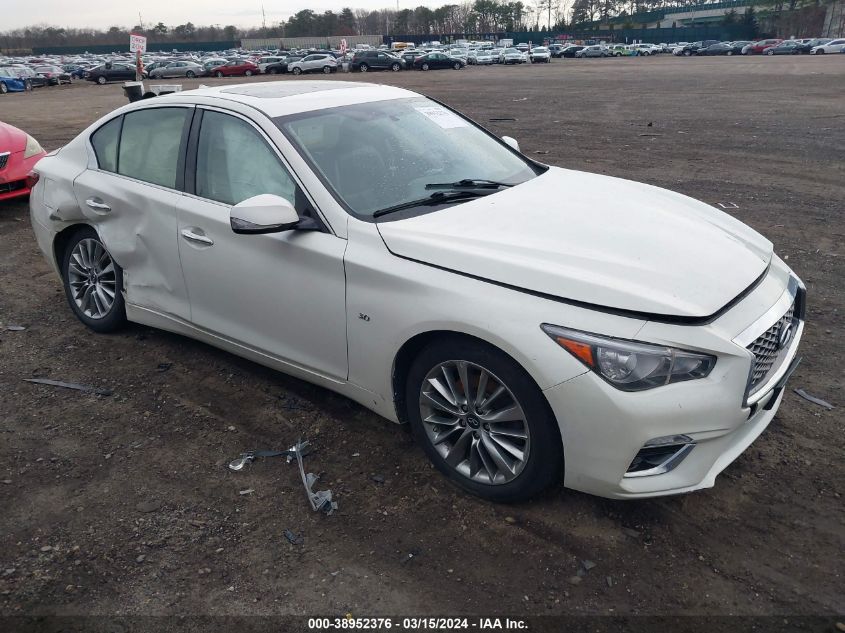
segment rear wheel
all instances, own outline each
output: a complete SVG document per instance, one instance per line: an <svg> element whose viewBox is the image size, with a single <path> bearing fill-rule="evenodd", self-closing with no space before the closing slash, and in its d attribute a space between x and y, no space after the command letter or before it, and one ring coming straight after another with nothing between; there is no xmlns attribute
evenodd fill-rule
<svg viewBox="0 0 845 633"><path fill-rule="evenodd" d="M216 77L220 78L224 77L224 75L221 71L217 71L215 74Z"/></svg>
<svg viewBox="0 0 845 633"><path fill-rule="evenodd" d="M0 94L7 94L9 91L9 89L5 82L0 82Z"/></svg>
<svg viewBox="0 0 845 633"><path fill-rule="evenodd" d="M186 77L192 79L196 77L196 75L193 70L192 72L190 70L186 72Z"/></svg>
<svg viewBox="0 0 845 633"><path fill-rule="evenodd" d="M100 85L105 85L107 82L107 80L105 76L102 75L97 77L97 83Z"/></svg>
<svg viewBox="0 0 845 633"><path fill-rule="evenodd" d="M71 308L82 323L96 332L112 332L122 327L126 321L125 307L122 293L123 283L122 269L113 260L94 229L87 226L78 230L70 239L66 246L61 263L61 269L66 297Z"/></svg>
<svg viewBox="0 0 845 633"><path fill-rule="evenodd" d="M244 72L245 76L248 77L252 76L253 72L249 69Z"/></svg>
<svg viewBox="0 0 845 633"><path fill-rule="evenodd" d="M407 415L416 438L436 467L455 484L476 495L494 501L519 501L535 495L560 478L563 462L561 440L555 419L539 389L525 371L511 358L502 352L479 342L450 338L432 343L419 354L410 368L406 388Z"/></svg>
<svg viewBox="0 0 845 633"><path fill-rule="evenodd" d="M731 56L733 55L733 51L732 50L728 50L726 53L727 56Z"/></svg>
<svg viewBox="0 0 845 633"><path fill-rule="evenodd" d="M428 63L423 63L421 66L421 70L426 71L428 71L430 67Z"/></svg>
<svg viewBox="0 0 845 633"><path fill-rule="evenodd" d="M367 72L369 69L368 65L366 63L362 63L360 66L360 72Z"/></svg>
<svg viewBox="0 0 845 633"><path fill-rule="evenodd" d="M331 67L329 66L324 66L322 70L324 74L330 74L332 71Z"/></svg>
<svg viewBox="0 0 845 633"><path fill-rule="evenodd" d="M27 79L25 82L24 87L25 91L31 91L33 90L33 86L30 80Z"/></svg>
<svg viewBox="0 0 845 633"><path fill-rule="evenodd" d="M276 68L274 67L269 69L269 74L274 74L272 75L278 74L279 70Z"/></svg>
<svg viewBox="0 0 845 633"><path fill-rule="evenodd" d="M459 70L462 68L462 64L458 63L460 62L456 62L452 65L455 70Z"/></svg>

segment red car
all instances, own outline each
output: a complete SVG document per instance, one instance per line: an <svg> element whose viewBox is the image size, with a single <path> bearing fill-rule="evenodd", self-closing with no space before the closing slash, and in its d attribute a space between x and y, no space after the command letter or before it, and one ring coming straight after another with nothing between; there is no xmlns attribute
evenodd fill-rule
<svg viewBox="0 0 845 633"><path fill-rule="evenodd" d="M237 76L241 75L248 76L261 74L258 66L250 61L242 60L235 60L214 68L211 73L216 77L233 76Z"/></svg>
<svg viewBox="0 0 845 633"><path fill-rule="evenodd" d="M46 154L39 144L33 137L19 129L6 123L0 122L0 201L20 196L28 195L34 182L29 175L36 163Z"/></svg>
<svg viewBox="0 0 845 633"><path fill-rule="evenodd" d="M778 45L784 40L781 39L766 39L757 41L750 44L743 48L743 54L749 55L754 54L762 54L765 49Z"/></svg>

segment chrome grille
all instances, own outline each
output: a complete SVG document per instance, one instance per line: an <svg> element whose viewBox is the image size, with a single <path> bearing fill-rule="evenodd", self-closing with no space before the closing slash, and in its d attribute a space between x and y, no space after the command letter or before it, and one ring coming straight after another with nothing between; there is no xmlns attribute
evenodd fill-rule
<svg viewBox="0 0 845 633"><path fill-rule="evenodd" d="M775 366L781 354L788 348L788 344L784 349L780 349L779 339L784 328L790 327L793 323L796 305L794 301L788 311L774 324L746 348L753 353L755 358L751 377L750 392L754 392L756 388L762 384Z"/></svg>
<svg viewBox="0 0 845 633"><path fill-rule="evenodd" d="M2 169L6 167L10 154L11 153L8 152L0 154L0 169Z"/></svg>

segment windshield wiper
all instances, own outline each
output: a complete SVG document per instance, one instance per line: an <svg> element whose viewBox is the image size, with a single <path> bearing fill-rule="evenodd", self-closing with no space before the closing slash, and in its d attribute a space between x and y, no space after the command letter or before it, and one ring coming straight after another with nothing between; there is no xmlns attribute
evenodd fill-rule
<svg viewBox="0 0 845 633"><path fill-rule="evenodd" d="M440 189L496 189L504 187L511 187L515 185L487 179L463 179L459 181L448 183L430 183L425 185L425 190Z"/></svg>
<svg viewBox="0 0 845 633"><path fill-rule="evenodd" d="M402 203L375 211L372 215L374 218L389 214L401 210L423 206L429 206L443 204L464 199L470 199L485 196L495 192L492 190L478 191L469 189L462 191L455 191L454 193L436 192L427 197Z"/></svg>

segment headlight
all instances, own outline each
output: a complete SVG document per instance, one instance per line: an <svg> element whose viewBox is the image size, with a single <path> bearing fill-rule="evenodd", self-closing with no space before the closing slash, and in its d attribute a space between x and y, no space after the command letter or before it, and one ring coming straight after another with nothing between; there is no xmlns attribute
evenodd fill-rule
<svg viewBox="0 0 845 633"><path fill-rule="evenodd" d="M717 359L713 356L667 347L601 336L548 324L542 324L543 331L561 346L616 388L625 391L639 391L673 383L706 377L714 367Z"/></svg>
<svg viewBox="0 0 845 633"><path fill-rule="evenodd" d="M31 136L27 134L26 137L26 144L24 152L24 160L43 152L43 150L39 143Z"/></svg>

